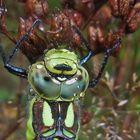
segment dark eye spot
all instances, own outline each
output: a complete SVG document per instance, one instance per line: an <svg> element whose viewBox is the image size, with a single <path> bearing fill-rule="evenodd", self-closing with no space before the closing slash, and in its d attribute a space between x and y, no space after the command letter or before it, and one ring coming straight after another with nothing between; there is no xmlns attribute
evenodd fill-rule
<svg viewBox="0 0 140 140"><path fill-rule="evenodd" d="M50 78L46 76L44 78L45 81L50 81Z"/></svg>
<svg viewBox="0 0 140 140"><path fill-rule="evenodd" d="M72 70L71 66L64 64L57 64L54 68L58 70L62 70L65 71L63 70L70 71Z"/></svg>

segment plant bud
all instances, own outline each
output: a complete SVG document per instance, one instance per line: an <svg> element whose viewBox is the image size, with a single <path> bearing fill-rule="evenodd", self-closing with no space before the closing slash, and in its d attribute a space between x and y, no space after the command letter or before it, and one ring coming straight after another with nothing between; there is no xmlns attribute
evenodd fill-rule
<svg viewBox="0 0 140 140"><path fill-rule="evenodd" d="M112 48L120 37L121 36L117 33L110 32L110 34L109 32L107 37L106 37L104 45L107 47L105 48ZM117 55L119 51L121 46L119 47L118 47L113 51L112 55L115 56L116 56L116 53Z"/></svg>
<svg viewBox="0 0 140 140"><path fill-rule="evenodd" d="M70 19L76 26L81 27L83 23L83 18L81 14L75 10L70 9L66 9L65 12L66 16L70 18Z"/></svg>
<svg viewBox="0 0 140 140"><path fill-rule="evenodd" d="M135 4L133 8L130 12L128 16L127 23L126 32L131 33L136 31L140 26L140 2L139 2Z"/></svg>
<svg viewBox="0 0 140 140"><path fill-rule="evenodd" d="M104 38L104 34L103 29L99 26L101 25L90 25L88 29L88 36L90 44L91 49L98 52L102 51L103 49Z"/></svg>
<svg viewBox="0 0 140 140"><path fill-rule="evenodd" d="M29 15L35 15L39 17L44 17L48 12L48 4L46 0L26 0L26 8Z"/></svg>
<svg viewBox="0 0 140 140"><path fill-rule="evenodd" d="M93 18L92 19L94 23L95 21L99 22L102 27L106 26L106 25L110 23L108 22L110 22L112 17L110 8L106 6L103 6L103 7L99 9Z"/></svg>
<svg viewBox="0 0 140 140"><path fill-rule="evenodd" d="M132 6L133 2L132 0L109 0L109 3L112 10L112 15L116 16L117 17L121 17L126 16L129 12L130 8L131 10L131 4Z"/></svg>

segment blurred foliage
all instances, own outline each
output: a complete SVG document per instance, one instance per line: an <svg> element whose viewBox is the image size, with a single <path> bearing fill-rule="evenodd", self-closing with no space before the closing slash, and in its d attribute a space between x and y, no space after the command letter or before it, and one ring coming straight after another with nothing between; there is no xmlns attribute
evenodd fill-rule
<svg viewBox="0 0 140 140"><path fill-rule="evenodd" d="M140 75L140 32L139 30L132 35L129 35L123 39L123 43L119 53L115 58L111 57L108 63L106 70L102 79L94 89L89 89L81 105L82 111L89 112L89 120L86 124L82 125L82 129L79 136L80 136L79 140L136 140L140 140ZM3 67L1 62L0 69L1 69L0 76L0 135L6 133L7 129L12 130L13 132L6 140L24 140L24 133L26 121L25 113L26 107L26 90L27 82L19 80L19 78L8 73ZM6 2L8 9L8 13L7 20L8 30L12 31L15 36L16 34L18 25L17 22L17 17L22 16L25 14L22 10L22 4L8 0ZM5 38L5 36L0 36L0 41L5 47L6 53L9 54L14 45ZM50 0L49 3L50 7L60 7L60 3L55 0ZM20 115L20 120L17 119L18 113L17 107L20 102L24 103L19 105L22 106L22 111ZM15 57L14 63L19 64L21 60L21 56L24 60L24 56L19 55ZM115 85L116 80L118 80L120 84ZM14 127L13 129L9 129L10 125ZM22 99L18 100L21 95ZM109 139L109 136L112 137L112 139Z"/></svg>

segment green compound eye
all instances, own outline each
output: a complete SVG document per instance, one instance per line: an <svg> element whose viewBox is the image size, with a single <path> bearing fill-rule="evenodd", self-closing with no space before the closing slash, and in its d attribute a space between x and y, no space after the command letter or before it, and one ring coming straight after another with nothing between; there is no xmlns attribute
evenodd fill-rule
<svg viewBox="0 0 140 140"><path fill-rule="evenodd" d="M62 100L73 100L78 99L84 96L85 94L85 90L87 89L89 82L89 77L87 72L86 69L81 66L78 66L78 68L77 72L72 78L67 80L68 81L63 82L62 86L61 87L61 96Z"/></svg>
<svg viewBox="0 0 140 140"><path fill-rule="evenodd" d="M59 96L60 90L61 90L59 85L60 83L55 80L55 82L52 82L52 79L49 74L48 74L44 65L44 62L39 62L37 63L32 65L32 66L29 70L28 76L28 80L31 86L36 92L40 97L50 100L56 100Z"/></svg>
<svg viewBox="0 0 140 140"><path fill-rule="evenodd" d="M76 74L69 79L65 79L67 80L61 82L54 78L49 75L44 65L44 63L43 61L32 65L32 66L29 71L28 76L28 80L31 86L38 95L43 98L48 100L52 100L73 101L74 99L78 99L84 96L85 94L85 90L87 89L89 82L89 77L87 72L86 69L81 66L76 67L78 68Z"/></svg>

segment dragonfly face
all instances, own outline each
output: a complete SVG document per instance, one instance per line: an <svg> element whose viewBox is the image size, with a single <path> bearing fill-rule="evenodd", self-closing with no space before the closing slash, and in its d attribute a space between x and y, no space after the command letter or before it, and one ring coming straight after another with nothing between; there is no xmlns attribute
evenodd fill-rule
<svg viewBox="0 0 140 140"><path fill-rule="evenodd" d="M89 79L88 74L85 68L79 65L77 57L74 53L69 51L65 49L52 49L45 54L45 56L44 60L33 64L29 70L28 76L28 80L32 88L35 90L38 95L44 99L54 101L72 101L79 98L84 96L84 93L87 88L89 83Z"/></svg>
<svg viewBox="0 0 140 140"><path fill-rule="evenodd" d="M79 61L75 53L69 51L65 49L52 49L46 53L43 60L32 65L29 70L28 75L28 80L33 90L42 100L38 100L36 96L35 96L30 103L30 109L29 118L27 126L28 127L27 134L27 139L30 140L35 140L33 139L42 140L73 140L77 139L80 123L78 117L80 113L76 111L78 107L73 103L78 100L85 95L85 91L87 88L89 83L89 79L88 74L85 68L79 65Z"/></svg>

